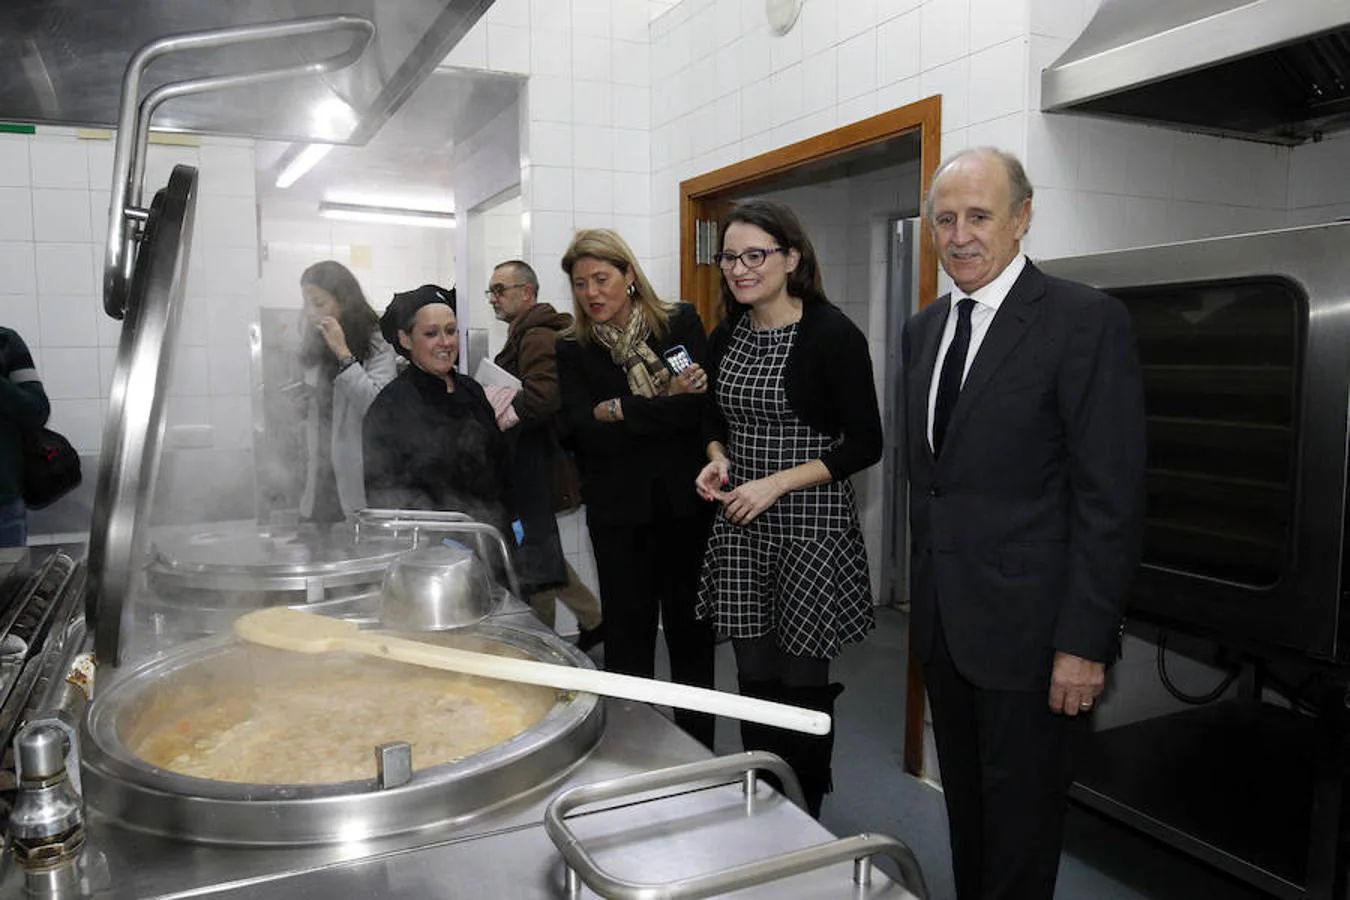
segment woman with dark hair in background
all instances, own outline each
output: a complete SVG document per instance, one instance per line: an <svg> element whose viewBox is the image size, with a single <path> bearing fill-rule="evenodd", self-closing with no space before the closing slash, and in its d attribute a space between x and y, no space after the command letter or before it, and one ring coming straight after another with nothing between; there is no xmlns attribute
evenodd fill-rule
<svg viewBox="0 0 1350 900"><path fill-rule="evenodd" d="M411 364L372 402L364 423L365 485L370 506L382 508L457 511L498 528L504 536L511 534L506 500L508 453L494 411L481 385L457 370L459 343L454 290L424 285L412 291L396 294L379 322L383 334Z"/></svg>
<svg viewBox="0 0 1350 900"><path fill-rule="evenodd" d="M561 262L573 285L574 331L557 342L557 359L564 424L575 445L579 459L589 535L594 549L606 627L605 668L620 673L653 678L658 620L663 624L673 681L704 687L714 686L714 633L694 616L699 560L707 537L708 511L689 488L702 462L700 427L706 385L701 365L707 343L700 319L691 305L665 303L656 294L625 241L610 229L578 231ZM676 723L712 749L715 720L708 714L675 711ZM693 364L674 375L662 355L681 346Z"/></svg>
<svg viewBox="0 0 1350 900"><path fill-rule="evenodd" d="M717 260L723 275L724 320L710 337L707 365L712 395L705 428L707 464L697 476L697 494L720 505L707 547L699 590L699 611L733 639L741 694L832 712L842 685L830 684L830 661L846 643L861 640L874 624L867 556L849 476L879 460L882 450L882 431L866 337L823 293L815 251L792 211L776 203L751 200L731 211L724 225ZM752 723L741 723L744 747L775 751L793 766L814 816L831 786L832 736L803 735Z"/></svg>
<svg viewBox="0 0 1350 900"><path fill-rule="evenodd" d="M29 350L17 332L0 325L0 547L22 547L27 541L26 511L23 499L24 464L23 457L23 438L25 433L42 428L48 420L50 406Z"/></svg>
<svg viewBox="0 0 1350 900"><path fill-rule="evenodd" d="M340 521L366 506L362 449L362 421L376 395L395 378L395 354L378 331L379 320L353 274L344 265L332 260L312 264L301 276L305 327L300 357L305 369L304 382L309 389L305 418L307 457L306 478L300 504L302 518L323 523Z"/></svg>

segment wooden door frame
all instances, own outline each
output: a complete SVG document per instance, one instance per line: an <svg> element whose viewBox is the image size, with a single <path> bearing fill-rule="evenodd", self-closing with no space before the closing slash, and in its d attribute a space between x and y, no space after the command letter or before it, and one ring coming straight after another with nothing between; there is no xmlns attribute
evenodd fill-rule
<svg viewBox="0 0 1350 900"><path fill-rule="evenodd" d="M695 222L704 217L703 205L725 200L727 196L791 172L796 167L825 160L919 131L920 138L921 195L925 197L939 163L941 127L941 97L933 96L680 182L680 296L695 305L708 328L717 322L716 297L708 297L700 283L695 256ZM937 262L929 229L924 228L921 236L920 303L925 306L936 298Z"/></svg>
<svg viewBox="0 0 1350 900"><path fill-rule="evenodd" d="M714 279L700 278L695 256L695 222L707 216L704 208L726 200L727 196L769 181L807 163L814 163L918 131L920 138L921 198L926 196L940 161L941 97L934 96L680 182L680 296L695 305L707 328L716 324L721 310L716 309L718 295L711 289ZM903 743L903 769L917 776L924 775L924 727L925 693L922 671L914 654L911 640L908 666L906 710ZM922 228L919 288L921 308L936 300L938 266L930 229Z"/></svg>

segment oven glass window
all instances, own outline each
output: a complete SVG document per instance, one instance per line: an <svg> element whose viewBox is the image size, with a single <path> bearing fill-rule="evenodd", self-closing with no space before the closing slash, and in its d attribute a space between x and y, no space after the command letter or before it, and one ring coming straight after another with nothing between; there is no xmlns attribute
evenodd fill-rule
<svg viewBox="0 0 1350 900"><path fill-rule="evenodd" d="M1256 279L1114 291L1132 313L1144 375L1148 432L1147 517L1143 563L1261 588L1275 584L1283 572L1290 536L1299 362L1304 302L1295 286L1277 279Z"/></svg>

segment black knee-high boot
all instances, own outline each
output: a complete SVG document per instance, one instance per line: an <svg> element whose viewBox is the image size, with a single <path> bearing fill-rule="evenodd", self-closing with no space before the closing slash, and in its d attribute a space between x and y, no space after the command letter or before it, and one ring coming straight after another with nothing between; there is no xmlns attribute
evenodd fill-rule
<svg viewBox="0 0 1350 900"><path fill-rule="evenodd" d="M779 730L781 745L778 751L793 768L799 779L809 812L815 819L819 816L824 796L833 789L831 764L835 735L838 727L833 727L827 735L814 735ZM836 698L845 690L842 684L832 683L818 686L783 686L780 697L782 702L828 713L833 717Z"/></svg>
<svg viewBox="0 0 1350 900"><path fill-rule="evenodd" d="M742 720L740 724L741 739L744 750L761 750L784 756L782 746L784 732L780 729L766 725ZM781 702L783 686L779 680L750 680L739 678L739 692L743 696L777 702ZM769 773L761 773L761 777L770 785L781 792L782 786L777 777Z"/></svg>

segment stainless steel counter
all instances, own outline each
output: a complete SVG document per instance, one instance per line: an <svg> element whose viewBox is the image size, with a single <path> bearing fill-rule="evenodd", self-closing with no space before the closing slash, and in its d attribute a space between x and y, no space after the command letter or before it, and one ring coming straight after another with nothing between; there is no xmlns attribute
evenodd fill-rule
<svg viewBox="0 0 1350 900"><path fill-rule="evenodd" d="M594 752L554 783L529 789L495 810L428 831L367 842L289 849L246 849L202 846L135 833L90 810L88 830L92 896L100 898L248 897L252 898L449 897L557 898L565 896L562 860L541 825L546 806L562 789L708 758L708 752L647 704L609 700L606 733ZM707 784L652 793L633 801L595 806L569 820L602 865L623 877L650 882L685 877L829 841L833 835L784 798L762 786L749 803L739 784ZM871 888L855 887L850 863L843 863L740 893L736 896L788 898L865 897L908 898L912 895L875 871ZM14 896L23 892L18 873L9 870L0 884L0 895Z"/></svg>

